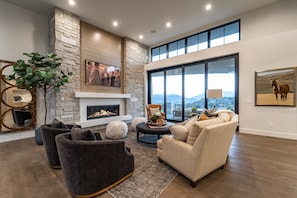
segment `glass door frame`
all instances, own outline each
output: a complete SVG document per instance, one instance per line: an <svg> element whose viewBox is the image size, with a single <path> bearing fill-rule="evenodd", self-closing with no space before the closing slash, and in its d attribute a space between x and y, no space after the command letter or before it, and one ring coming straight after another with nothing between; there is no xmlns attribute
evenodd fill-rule
<svg viewBox="0 0 297 198"><path fill-rule="evenodd" d="M204 64L205 66L205 90L204 94L205 102L204 107L207 108L208 104L208 102L206 98L206 94L208 85L208 77L207 79L208 73L208 62L214 61L218 61L220 60L234 58L235 60L235 77L234 81L235 87L234 93L235 91L234 98L235 96L234 103L234 112L238 114L239 114L239 62L239 54L237 53L225 56L208 59L191 63L183 64L176 66L163 68L155 70L147 71L148 81L148 93L147 97L148 105L149 103L150 105L152 96L151 91L152 84L151 80L151 74L155 72L159 72L162 71L164 75L164 105L163 109L165 113L166 114L167 114L166 109L166 101L166 72L167 70L177 68L182 68L182 107L184 106L185 99L184 98L185 91L184 88L185 68L185 67L190 66L194 64ZM184 108L182 108L182 117L182 121L185 120L184 109ZM176 120L172 120L170 121L174 121Z"/></svg>

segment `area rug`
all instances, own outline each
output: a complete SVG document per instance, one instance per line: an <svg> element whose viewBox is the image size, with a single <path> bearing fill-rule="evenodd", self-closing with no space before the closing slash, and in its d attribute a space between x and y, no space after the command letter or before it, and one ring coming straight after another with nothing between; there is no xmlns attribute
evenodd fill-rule
<svg viewBox="0 0 297 198"><path fill-rule="evenodd" d="M158 161L156 153L156 145L152 146L141 143L137 143L136 136L136 132L129 132L127 137L125 141L126 146L130 147L132 152L134 156L135 169L133 175L118 185L108 191L111 196L115 198L133 197L152 198L158 197L166 188L176 176L177 172L173 169L167 165Z"/></svg>

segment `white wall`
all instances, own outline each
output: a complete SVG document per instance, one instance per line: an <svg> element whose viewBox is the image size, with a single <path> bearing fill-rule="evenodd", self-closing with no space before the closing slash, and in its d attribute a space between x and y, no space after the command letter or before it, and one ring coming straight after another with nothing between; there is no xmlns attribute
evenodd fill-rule
<svg viewBox="0 0 297 198"><path fill-rule="evenodd" d="M274 4L234 18L224 22L228 22L241 18L241 41L234 43L172 58L148 64L145 66L145 70L150 70L158 68L171 66L189 62L197 61L230 54L239 53L239 113L240 127L239 131L242 133L248 133L275 137L279 137L293 139L297 139L297 116L296 107L287 107L255 106L255 82L255 71L280 68L293 67L297 67L297 0L283 0ZM273 126L270 126L271 122Z"/></svg>
<svg viewBox="0 0 297 198"><path fill-rule="evenodd" d="M21 54L24 52L31 52L48 53L48 21L47 17L28 10L21 8L0 0L0 59L4 60L15 61L19 59L27 59ZM22 132L7 134L0 134L0 142L8 141L13 140L34 136L34 134L31 130L26 132Z"/></svg>
<svg viewBox="0 0 297 198"><path fill-rule="evenodd" d="M30 11L26 9L21 8L0 0L0 59L14 61L18 59L24 59L23 52L35 52L46 53L48 49L48 21L47 17Z"/></svg>

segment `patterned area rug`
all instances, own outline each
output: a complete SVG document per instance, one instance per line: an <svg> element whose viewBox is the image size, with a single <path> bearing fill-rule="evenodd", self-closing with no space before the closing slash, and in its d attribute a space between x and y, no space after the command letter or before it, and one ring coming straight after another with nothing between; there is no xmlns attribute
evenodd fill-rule
<svg viewBox="0 0 297 198"><path fill-rule="evenodd" d="M130 147L132 152L134 156L135 169L133 175L126 180L121 183L110 190L108 192L110 195L116 198L129 197L154 198L159 196L177 175L176 171L167 165L158 161L156 154L156 145L151 146L146 144L141 143L137 143L136 136L136 132L132 132L130 131L127 138L125 138L125 142L126 146Z"/></svg>

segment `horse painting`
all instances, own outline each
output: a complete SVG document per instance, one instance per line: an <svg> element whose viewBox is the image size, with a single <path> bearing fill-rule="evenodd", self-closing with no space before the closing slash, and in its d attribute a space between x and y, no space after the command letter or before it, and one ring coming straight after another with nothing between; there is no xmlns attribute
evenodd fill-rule
<svg viewBox="0 0 297 198"><path fill-rule="evenodd" d="M287 100L287 94L288 94L290 90L289 85L285 84L279 84L277 80L275 79L273 79L272 82L272 87L274 87L274 89L273 90L277 101L278 99L278 95L279 93L282 101Z"/></svg>

